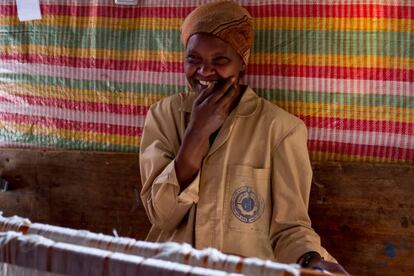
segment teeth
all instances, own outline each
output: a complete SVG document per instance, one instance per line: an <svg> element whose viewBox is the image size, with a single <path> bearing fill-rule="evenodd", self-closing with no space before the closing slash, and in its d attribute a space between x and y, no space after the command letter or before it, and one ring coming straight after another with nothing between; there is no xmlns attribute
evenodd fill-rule
<svg viewBox="0 0 414 276"><path fill-rule="evenodd" d="M199 80L200 84L206 86L207 86L211 83L214 83L211 81L207 81Z"/></svg>

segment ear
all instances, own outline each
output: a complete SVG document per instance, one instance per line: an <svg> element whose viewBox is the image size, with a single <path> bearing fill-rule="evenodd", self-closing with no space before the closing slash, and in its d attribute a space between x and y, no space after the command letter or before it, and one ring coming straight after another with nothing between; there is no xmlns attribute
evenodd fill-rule
<svg viewBox="0 0 414 276"><path fill-rule="evenodd" d="M247 66L244 62L243 60L242 64L241 69L239 73L239 77L242 78L244 77L246 68Z"/></svg>
<svg viewBox="0 0 414 276"><path fill-rule="evenodd" d="M242 66L241 71L245 71L247 66L243 60L242 62Z"/></svg>
<svg viewBox="0 0 414 276"><path fill-rule="evenodd" d="M245 75L245 70L241 70L243 71L240 71L239 75L239 79L243 79Z"/></svg>

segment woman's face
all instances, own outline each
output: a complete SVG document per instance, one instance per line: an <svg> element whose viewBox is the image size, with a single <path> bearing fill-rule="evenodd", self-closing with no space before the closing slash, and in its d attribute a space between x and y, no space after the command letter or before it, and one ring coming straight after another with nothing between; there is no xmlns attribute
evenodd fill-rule
<svg viewBox="0 0 414 276"><path fill-rule="evenodd" d="M245 70L245 66L243 60L231 46L222 40L212 35L201 33L199 34L194 34L189 38L185 52L185 58L184 67L187 80L193 90L198 93L203 89L207 87L210 82L212 82L216 85L221 85L228 80L235 76L238 84L240 77L240 73Z"/></svg>

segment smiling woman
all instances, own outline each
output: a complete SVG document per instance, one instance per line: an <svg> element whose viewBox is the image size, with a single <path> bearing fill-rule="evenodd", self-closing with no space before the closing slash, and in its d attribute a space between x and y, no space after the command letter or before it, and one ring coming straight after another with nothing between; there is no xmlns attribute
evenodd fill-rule
<svg viewBox="0 0 414 276"><path fill-rule="evenodd" d="M227 43L215 36L205 33L198 33L191 36L188 41L186 48L184 67L187 80L193 91L200 93L203 89L207 88L210 83L213 85L223 85L225 81L230 81L234 77L237 84L245 69L246 66L239 54Z"/></svg>
<svg viewBox="0 0 414 276"><path fill-rule="evenodd" d="M185 73L191 92L177 94L166 98L151 107L146 118L140 149L140 168L143 187L141 195L148 217L153 225L147 239L153 241L166 241L187 242L198 248L214 247L226 253L249 257L256 257L289 263L299 262L303 267L316 268L333 272L347 273L321 245L320 238L312 228L307 209L309 201L312 173L306 144L307 136L306 127L302 121L266 100L259 98L251 87L239 84L248 63L253 34L252 19L246 10L234 2L226 1L203 5L188 15L181 28L181 40L185 47Z"/></svg>

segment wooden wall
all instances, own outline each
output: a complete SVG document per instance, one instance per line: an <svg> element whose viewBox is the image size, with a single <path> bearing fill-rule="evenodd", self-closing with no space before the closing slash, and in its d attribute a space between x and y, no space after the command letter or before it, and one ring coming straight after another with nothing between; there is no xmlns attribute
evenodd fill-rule
<svg viewBox="0 0 414 276"><path fill-rule="evenodd" d="M112 234L114 228L119 235L143 239L149 229L149 224L139 198L140 185L139 181L138 158L137 154L79 152L73 151L56 151L1 149L0 154L0 176L9 182L9 191L0 192L0 208L6 216L17 215L30 218L34 222L39 222ZM352 273L358 275L414 275L414 264L411 260L414 252L414 165L404 165L344 163L314 163L314 183L311 194L310 214L316 231L322 236L323 245Z"/></svg>
<svg viewBox="0 0 414 276"><path fill-rule="evenodd" d="M310 205L309 209L314 228L321 236L325 247L352 272L358 275L414 275L414 264L412 260L414 253L414 166L404 165L376 164L346 163L325 163L323 164L314 164L314 184L312 188Z"/></svg>
<svg viewBox="0 0 414 276"><path fill-rule="evenodd" d="M27 217L34 222L38 222L111 234L114 228L120 236L127 236L143 240L150 226L139 198L140 185L139 178L138 155L118 153L98 153L67 151L52 151L2 150L0 154L0 170L2 177L9 182L9 191L0 193L0 210L3 210L5 215L16 215Z"/></svg>

